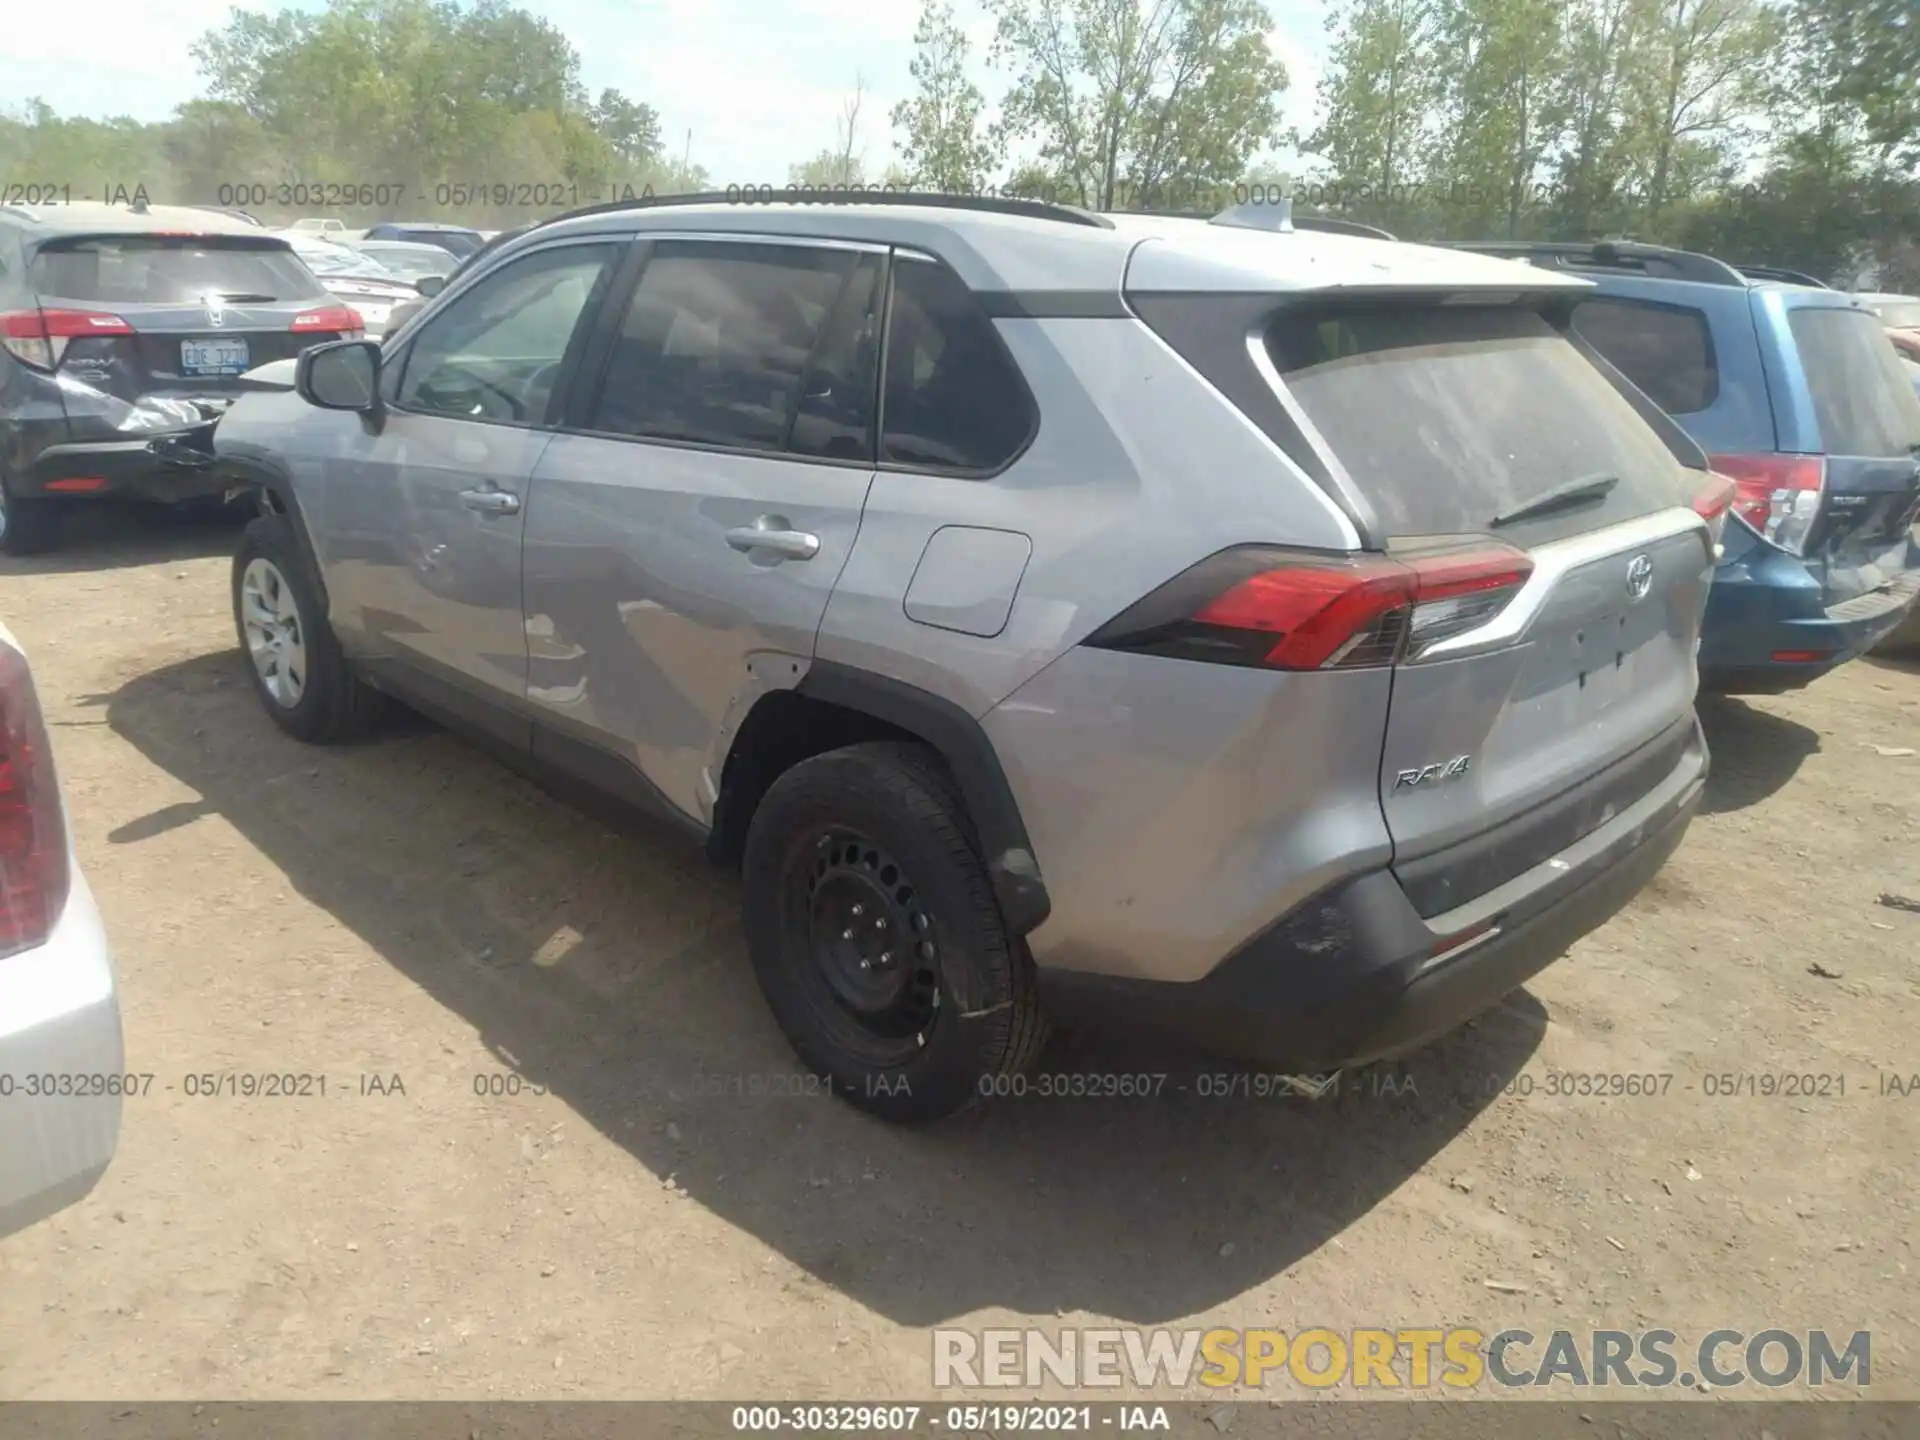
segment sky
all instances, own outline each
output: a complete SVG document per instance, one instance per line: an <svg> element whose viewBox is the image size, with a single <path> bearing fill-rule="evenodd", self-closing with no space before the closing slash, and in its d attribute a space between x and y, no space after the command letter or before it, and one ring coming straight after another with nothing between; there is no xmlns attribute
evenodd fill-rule
<svg viewBox="0 0 1920 1440"><path fill-rule="evenodd" d="M881 174L893 149L888 112L909 90L917 0L520 0L566 33L582 57L582 79L592 94L609 85L656 108L670 149L687 148L715 185L785 183L789 165L835 144L837 123L859 77L867 84L857 132L870 175ZM231 0L91 0L82 25L63 6L22 3L6 23L8 43L0 54L0 105L12 109L36 94L62 115L159 120L202 90L189 47L202 33L225 25ZM1324 0L1267 0L1275 22L1268 43L1290 72L1285 124L1306 124L1325 47ZM973 41L981 88L991 97L1006 86L1005 74L983 69L991 26L977 0L952 0ZM243 8L280 11L302 0L256 0Z"/></svg>

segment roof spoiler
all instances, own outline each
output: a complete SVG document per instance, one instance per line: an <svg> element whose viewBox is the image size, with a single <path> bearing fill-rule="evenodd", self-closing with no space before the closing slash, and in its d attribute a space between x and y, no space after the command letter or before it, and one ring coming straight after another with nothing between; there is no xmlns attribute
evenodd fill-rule
<svg viewBox="0 0 1920 1440"><path fill-rule="evenodd" d="M1345 235L1361 238L1395 241L1398 237L1384 229L1345 219L1325 216L1298 216L1293 214L1291 198L1283 197L1275 200L1252 200L1229 208L1212 217L1209 223L1230 227L1258 229L1278 233L1304 231Z"/></svg>

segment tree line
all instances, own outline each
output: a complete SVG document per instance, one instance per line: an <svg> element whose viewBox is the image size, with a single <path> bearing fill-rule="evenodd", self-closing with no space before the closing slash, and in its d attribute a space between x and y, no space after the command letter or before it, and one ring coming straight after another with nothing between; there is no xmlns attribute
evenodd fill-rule
<svg viewBox="0 0 1920 1440"><path fill-rule="evenodd" d="M1101 208L1209 213L1248 195L1292 194L1301 208L1363 221L1412 239L1631 237L1846 278L1871 262L1887 285L1920 286L1920 20L1914 0L1335 0L1313 126L1283 130L1289 75L1266 41L1273 20L1262 0L984 0L993 38L979 57L949 0L923 0L906 98L884 116L869 113L866 78L855 77L827 147L791 165L791 185L1017 193ZM240 10L192 50L206 91L160 123L61 117L39 100L0 120L0 186L69 185L96 196L115 183L141 183L153 199L236 205L275 219L323 211L360 224L401 213L495 227L601 199L711 187L688 142L676 147L652 107L617 90L585 91L577 51L557 27L506 0L328 0L323 9L269 14ZM896 158L876 171L864 139L887 132ZM1301 159L1283 170L1267 158L1283 146Z"/></svg>

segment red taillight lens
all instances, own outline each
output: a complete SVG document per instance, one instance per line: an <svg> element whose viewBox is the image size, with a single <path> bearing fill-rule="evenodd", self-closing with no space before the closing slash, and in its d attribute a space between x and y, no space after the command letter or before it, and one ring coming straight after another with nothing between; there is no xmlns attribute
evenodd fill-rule
<svg viewBox="0 0 1920 1440"><path fill-rule="evenodd" d="M70 339L96 336L127 336L136 333L126 320L115 314L69 309L34 309L0 313L0 342L16 359L41 370L52 370L57 366Z"/></svg>
<svg viewBox="0 0 1920 1440"><path fill-rule="evenodd" d="M1706 520L1711 540L1717 551L1723 535L1728 516L1739 494L1737 483L1728 476L1710 471L1691 499L1691 507Z"/></svg>
<svg viewBox="0 0 1920 1440"><path fill-rule="evenodd" d="M359 314L344 304L335 304L302 312L294 317L291 328L296 332L309 333L335 332L346 338L358 338L363 334L364 326Z"/></svg>
<svg viewBox="0 0 1920 1440"><path fill-rule="evenodd" d="M1716 455L1709 457L1714 470L1732 479L1737 492L1730 510L1772 543L1792 553L1801 554L1818 511L1825 481L1825 458L1818 456L1780 454Z"/></svg>
<svg viewBox="0 0 1920 1440"><path fill-rule="evenodd" d="M64 907L70 884L64 817L45 724L26 660L17 651L0 643L0 958L44 943Z"/></svg>
<svg viewBox="0 0 1920 1440"><path fill-rule="evenodd" d="M1498 545L1393 558L1377 555L1327 556L1253 546L1224 551L1163 586L1096 631L1086 644L1193 660L1291 670L1341 669L1388 665L1484 624L1509 602L1531 572L1531 562L1520 552Z"/></svg>

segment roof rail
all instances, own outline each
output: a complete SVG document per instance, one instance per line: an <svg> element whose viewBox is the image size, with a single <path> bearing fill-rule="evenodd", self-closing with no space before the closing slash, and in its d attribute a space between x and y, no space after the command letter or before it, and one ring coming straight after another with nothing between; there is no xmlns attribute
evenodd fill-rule
<svg viewBox="0 0 1920 1440"><path fill-rule="evenodd" d="M1713 285L1746 286L1749 280L1739 269L1711 256L1668 247L1627 240L1603 240L1591 242L1479 241L1440 242L1449 247L1495 256L1527 260L1543 268L1616 269Z"/></svg>
<svg viewBox="0 0 1920 1440"><path fill-rule="evenodd" d="M894 206L904 208L941 208L1000 214L1108 229L1115 228L1108 218L1082 208L1045 201L1010 197L885 190L857 191L798 186L777 188L764 200L750 186L731 191L647 196L606 202L568 211L540 224L632 210L722 204L752 208L763 205L841 206Z"/></svg>
<svg viewBox="0 0 1920 1440"><path fill-rule="evenodd" d="M1833 289L1831 285L1804 272L1778 267L1740 263L1735 267L1743 275L1752 280L1774 281L1823 289Z"/></svg>

